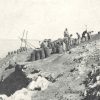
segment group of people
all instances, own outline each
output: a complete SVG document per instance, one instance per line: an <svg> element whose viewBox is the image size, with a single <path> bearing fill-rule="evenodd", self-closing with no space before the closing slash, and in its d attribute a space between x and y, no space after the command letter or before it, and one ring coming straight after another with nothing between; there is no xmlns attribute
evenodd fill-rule
<svg viewBox="0 0 100 100"><path fill-rule="evenodd" d="M52 49L52 53L57 53L61 52L59 53L65 52L66 54L67 51L71 51L70 50L73 46L78 45L82 42L88 40L92 39L91 38L91 33L94 31L89 31L88 33L87 28L84 32L83 30L82 36L77 32L76 31L77 38L73 38L72 36L74 35L70 34L69 33L67 27L64 32L64 36L63 39L59 39L52 42L51 39L45 39L40 45L41 48L50 47L48 48Z"/></svg>
<svg viewBox="0 0 100 100"><path fill-rule="evenodd" d="M82 37L77 31L76 34L77 38L73 38L73 35L71 34L69 34L67 27L64 31L64 36L62 40L62 38L56 39L58 40L53 41L50 39L43 39L45 40L41 42L43 43L39 42L40 46L40 48L44 49L42 50L50 50L50 53L54 54L55 53L64 53L62 52L66 53L67 51L71 51L69 50L74 46L78 45L82 42L88 40L92 39L91 38L91 33L94 31L87 31L87 28L84 32L83 30ZM21 48L16 51L12 52L8 52L8 55L17 54L18 54L23 51L28 51L26 49L28 48L23 47ZM49 55L49 51L48 52Z"/></svg>
<svg viewBox="0 0 100 100"><path fill-rule="evenodd" d="M27 51L27 48L25 47L19 47L21 48L14 51L8 52L8 53L7 57L8 55L19 54L24 51Z"/></svg>
<svg viewBox="0 0 100 100"><path fill-rule="evenodd" d="M88 40L92 39L91 38L91 33L94 31L87 31L87 28L84 32L83 30L82 36L77 32L76 31L77 38L72 38L73 35L71 34L69 34L67 27L64 32L63 44L65 45L65 52L69 50L70 50L71 46L78 45L82 42Z"/></svg>

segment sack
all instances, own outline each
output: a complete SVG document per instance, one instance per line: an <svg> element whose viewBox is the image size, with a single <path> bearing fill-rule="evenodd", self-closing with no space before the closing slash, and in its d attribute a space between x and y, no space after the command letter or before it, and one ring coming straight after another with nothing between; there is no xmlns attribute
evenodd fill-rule
<svg viewBox="0 0 100 100"><path fill-rule="evenodd" d="M58 46L57 49L57 53L59 53L59 54L63 53L63 47L62 46Z"/></svg>
<svg viewBox="0 0 100 100"><path fill-rule="evenodd" d="M52 47L52 51L53 55L55 53L57 53L57 48L56 47Z"/></svg>
<svg viewBox="0 0 100 100"><path fill-rule="evenodd" d="M33 52L31 54L31 61L35 61L35 50L33 50Z"/></svg>
<svg viewBox="0 0 100 100"><path fill-rule="evenodd" d="M44 48L45 56L45 57L49 57L50 55L50 51L48 47L46 47Z"/></svg>
<svg viewBox="0 0 100 100"><path fill-rule="evenodd" d="M44 59L45 57L44 49L42 48L41 47L39 51L40 53L40 59Z"/></svg>
<svg viewBox="0 0 100 100"><path fill-rule="evenodd" d="M39 50L35 50L35 59L38 60L40 59L40 54Z"/></svg>

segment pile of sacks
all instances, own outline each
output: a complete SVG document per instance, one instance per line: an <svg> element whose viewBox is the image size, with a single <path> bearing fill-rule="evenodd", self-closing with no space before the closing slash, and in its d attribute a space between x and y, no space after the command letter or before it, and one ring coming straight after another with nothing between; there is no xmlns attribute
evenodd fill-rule
<svg viewBox="0 0 100 100"><path fill-rule="evenodd" d="M51 45L52 50L52 54L57 53L63 53L63 40L62 39L58 39L58 40L52 42Z"/></svg>
<svg viewBox="0 0 100 100"><path fill-rule="evenodd" d="M51 50L47 47L43 48L39 48L34 50L33 51L31 54L31 58L30 59L31 61L35 61L41 59L43 59L50 56L51 52Z"/></svg>
<svg viewBox="0 0 100 100"><path fill-rule="evenodd" d="M40 48L38 48L32 51L34 52L31 53L31 57L30 60L33 61L46 58L50 56L52 54L59 53L63 53L63 43L62 39L59 39L55 41L51 42L51 40L50 39L46 39L40 44Z"/></svg>

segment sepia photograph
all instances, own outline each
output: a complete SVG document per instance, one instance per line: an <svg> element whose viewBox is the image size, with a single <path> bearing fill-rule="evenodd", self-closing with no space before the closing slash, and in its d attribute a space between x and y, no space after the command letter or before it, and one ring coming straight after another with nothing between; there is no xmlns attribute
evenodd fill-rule
<svg viewBox="0 0 100 100"><path fill-rule="evenodd" d="M100 100L100 0L0 0L0 100Z"/></svg>

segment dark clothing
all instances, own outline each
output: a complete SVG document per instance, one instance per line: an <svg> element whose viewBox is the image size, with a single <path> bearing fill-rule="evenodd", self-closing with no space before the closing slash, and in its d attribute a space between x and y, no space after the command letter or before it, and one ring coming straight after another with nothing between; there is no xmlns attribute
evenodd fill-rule
<svg viewBox="0 0 100 100"><path fill-rule="evenodd" d="M80 36L77 32L77 36L79 40L80 38Z"/></svg>
<svg viewBox="0 0 100 100"><path fill-rule="evenodd" d="M83 38L87 32L87 30L85 30L82 34Z"/></svg>
<svg viewBox="0 0 100 100"><path fill-rule="evenodd" d="M82 39L81 37L82 41L84 37L86 42L86 36L85 35L87 34L87 30L85 30L82 34Z"/></svg>
<svg viewBox="0 0 100 100"><path fill-rule="evenodd" d="M68 31L64 31L64 37L69 37L69 35Z"/></svg>
<svg viewBox="0 0 100 100"><path fill-rule="evenodd" d="M91 34L87 33L88 40L90 40L90 35Z"/></svg>

